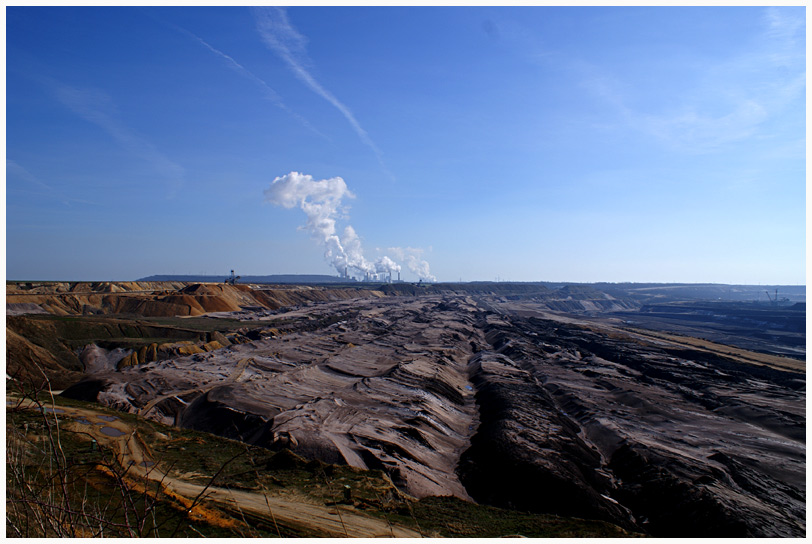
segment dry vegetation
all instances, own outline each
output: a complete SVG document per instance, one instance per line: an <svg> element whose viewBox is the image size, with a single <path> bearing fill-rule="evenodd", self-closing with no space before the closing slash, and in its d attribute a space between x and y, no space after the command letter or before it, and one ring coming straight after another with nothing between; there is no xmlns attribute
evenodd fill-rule
<svg viewBox="0 0 812 544"><path fill-rule="evenodd" d="M629 533L606 523L513 512L471 504L451 497L416 500L399 492L384 473L309 461L287 450L273 452L199 432L169 427L86 403L53 396L50 390L33 388L18 381L7 397L6 453L7 459L6 536L23 538L82 537L198 537L443 536L493 537L520 533L526 536L621 536ZM89 424L103 422L129 432L120 437L108 437Z"/></svg>
<svg viewBox="0 0 812 544"><path fill-rule="evenodd" d="M517 285L383 286L378 289L167 284L62 284L9 286L7 332L7 537L315 536L619 536L633 530L659 536L793 536L805 532L804 443L805 361L777 355L797 352L803 310L745 308L718 327L706 340L701 307L675 306L683 319L674 329L641 309L637 301L587 288ZM744 319L749 314L773 314L775 335L763 335ZM768 338L764 354L723 342ZM52 388L78 399L106 402L110 407L51 395Z"/></svg>

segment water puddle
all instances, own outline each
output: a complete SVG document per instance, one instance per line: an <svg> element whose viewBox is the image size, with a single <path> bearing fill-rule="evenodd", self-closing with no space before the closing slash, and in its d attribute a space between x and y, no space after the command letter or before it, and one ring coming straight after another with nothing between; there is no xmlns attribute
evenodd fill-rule
<svg viewBox="0 0 812 544"><path fill-rule="evenodd" d="M100 429L101 433L107 436L114 437L119 437L125 435L126 433L117 429L110 427L105 426Z"/></svg>
<svg viewBox="0 0 812 544"><path fill-rule="evenodd" d="M155 465L156 464L152 461L144 461L140 463L140 466L147 467L151 467Z"/></svg>
<svg viewBox="0 0 812 544"><path fill-rule="evenodd" d="M61 414L66 412L63 409L55 408L44 407L43 409L45 413L54 413Z"/></svg>
<svg viewBox="0 0 812 544"><path fill-rule="evenodd" d="M81 424L87 425L91 425L91 422L85 418L76 418L75 421Z"/></svg>
<svg viewBox="0 0 812 544"><path fill-rule="evenodd" d="M119 419L117 416L97 415L97 418L106 422L111 422L115 421Z"/></svg>

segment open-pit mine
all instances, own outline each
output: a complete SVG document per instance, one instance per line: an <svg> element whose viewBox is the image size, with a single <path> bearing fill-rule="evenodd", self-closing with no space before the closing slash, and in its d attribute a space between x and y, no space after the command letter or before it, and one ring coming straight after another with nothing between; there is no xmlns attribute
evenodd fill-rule
<svg viewBox="0 0 812 544"><path fill-rule="evenodd" d="M654 287L521 284L484 284L284 286L135 282L66 284L18 283L7 286L7 383L32 383L45 375L63 397L91 402L174 427L203 431L274 451L288 450L304 459L383 472L399 492L417 499L444 495L508 510L607 522L627 533L664 537L801 537L805 535L805 303L712 302Z"/></svg>

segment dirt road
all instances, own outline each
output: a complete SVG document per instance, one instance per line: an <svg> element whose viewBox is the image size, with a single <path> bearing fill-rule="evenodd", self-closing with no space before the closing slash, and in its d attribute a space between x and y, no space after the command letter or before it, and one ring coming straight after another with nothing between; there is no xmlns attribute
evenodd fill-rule
<svg viewBox="0 0 812 544"><path fill-rule="evenodd" d="M54 410L61 424L93 438L101 445L112 448L116 452L120 465L128 467L130 476L158 481L169 491L192 500L201 495L230 509L239 509L266 518L271 526L275 523L290 524L313 529L331 537L371 538L390 537L422 537L420 533L403 527L393 526L384 520L367 516L348 505L327 506L308 502L306 498L287 495L282 496L211 486L207 489L202 485L181 480L166 473L150 457L134 428L119 418L92 409L72 407L59 407ZM22 407L36 408L32 402L23 402ZM246 358L240 362L243 369L248 362ZM9 396L8 401L19 402Z"/></svg>

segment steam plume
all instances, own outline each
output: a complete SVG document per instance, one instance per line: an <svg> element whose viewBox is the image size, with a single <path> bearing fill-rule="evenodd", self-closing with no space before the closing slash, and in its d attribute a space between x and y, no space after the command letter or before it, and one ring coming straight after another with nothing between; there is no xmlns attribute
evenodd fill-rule
<svg viewBox="0 0 812 544"><path fill-rule="evenodd" d="M430 266L428 262L422 258L423 250L418 248L407 247L407 248L394 247L386 250L398 259L404 261L409 270L423 280L434 282L436 279L430 272Z"/></svg>
<svg viewBox="0 0 812 544"><path fill-rule="evenodd" d="M265 201L289 209L299 207L307 217L307 222L302 228L308 231L314 239L324 246L325 258L341 276L349 268L365 277L370 274L393 274L401 271L401 265L386 255L370 263L364 256L361 241L351 224L347 225L340 236L337 232L336 221L342 211L342 199L354 197L341 177L318 180L314 180L312 176L296 172L291 173L276 178L264 192ZM398 249L410 270L419 276L422 280L435 281L434 277L429 272L429 266L427 262L418 258L421 250L410 249L406 251Z"/></svg>

